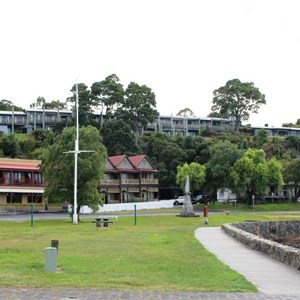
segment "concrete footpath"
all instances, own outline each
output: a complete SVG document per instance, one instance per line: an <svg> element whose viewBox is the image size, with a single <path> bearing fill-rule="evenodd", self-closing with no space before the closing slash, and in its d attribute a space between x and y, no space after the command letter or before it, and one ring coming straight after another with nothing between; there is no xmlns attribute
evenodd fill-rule
<svg viewBox="0 0 300 300"><path fill-rule="evenodd" d="M195 232L195 236L206 249L231 268L244 275L246 279L254 284L262 293L269 295L286 295L290 300L294 296L300 298L300 272L257 251L248 248L225 233L223 231L220 227L205 227L203 228L198 228Z"/></svg>

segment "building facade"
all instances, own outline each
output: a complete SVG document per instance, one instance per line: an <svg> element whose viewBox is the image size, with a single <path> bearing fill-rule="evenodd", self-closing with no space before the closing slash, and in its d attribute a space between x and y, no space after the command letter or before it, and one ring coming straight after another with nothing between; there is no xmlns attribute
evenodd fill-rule
<svg viewBox="0 0 300 300"><path fill-rule="evenodd" d="M111 203L121 203L135 201L158 201L158 186L157 171L153 166L149 159L144 155L126 157L126 155L118 156L108 157L106 161L104 177L99 184L99 191L103 196L106 204ZM45 187L40 170L41 161L37 160L31 160L4 158L0 158L0 205L10 204L19 204L40 203L44 203L43 195Z"/></svg>
<svg viewBox="0 0 300 300"><path fill-rule="evenodd" d="M44 187L41 174L39 169L40 161L36 160L13 159L5 158L0 158L0 204L20 204L37 203L41 203L43 199Z"/></svg>
<svg viewBox="0 0 300 300"><path fill-rule="evenodd" d="M105 174L100 186L100 190L105 200L105 204L116 203L124 203L136 201L158 201L158 189L159 185L157 177L158 172L154 167L148 157L144 155L132 156L121 155L119 156L108 157L106 161Z"/></svg>
<svg viewBox="0 0 300 300"><path fill-rule="evenodd" d="M16 132L23 133L31 133L32 131L40 129L45 130L52 130L55 125L60 122L65 122L72 119L72 111L68 110L55 110L31 108L23 111L25 112L13 111L0 111L0 131L7 133L12 133ZM192 136L200 134L202 130L209 129L213 131L233 131L234 127L234 120L217 118L182 116L160 116L157 120L147 126L146 131L163 132L170 135L175 135L179 133L185 135L185 136L190 135ZM105 116L101 116L99 112L94 112L94 121L99 124L104 121L105 123Z"/></svg>

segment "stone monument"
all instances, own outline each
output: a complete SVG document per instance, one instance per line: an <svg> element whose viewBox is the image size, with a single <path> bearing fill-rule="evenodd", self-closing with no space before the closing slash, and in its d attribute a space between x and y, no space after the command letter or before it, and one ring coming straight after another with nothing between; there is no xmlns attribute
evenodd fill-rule
<svg viewBox="0 0 300 300"><path fill-rule="evenodd" d="M189 176L186 176L185 181L184 201L182 212L178 215L176 216L183 217L199 217L199 215L195 214L193 211L193 207L191 201L190 185L189 180Z"/></svg>

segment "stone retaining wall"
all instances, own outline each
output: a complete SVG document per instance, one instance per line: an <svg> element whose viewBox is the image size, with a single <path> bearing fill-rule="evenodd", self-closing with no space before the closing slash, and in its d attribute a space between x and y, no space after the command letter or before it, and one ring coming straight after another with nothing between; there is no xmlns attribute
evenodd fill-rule
<svg viewBox="0 0 300 300"><path fill-rule="evenodd" d="M266 222L258 221L252 222L244 222L236 224L225 224L221 227L225 232L240 242L253 249L261 252L281 262L300 270L300 249L288 246L283 245L279 243L266 239L265 237L271 237L271 235L275 235L277 229L278 235L283 234L281 235L289 234L299 234L299 231L296 233L295 230L299 230L300 222L299 221L277 222Z"/></svg>

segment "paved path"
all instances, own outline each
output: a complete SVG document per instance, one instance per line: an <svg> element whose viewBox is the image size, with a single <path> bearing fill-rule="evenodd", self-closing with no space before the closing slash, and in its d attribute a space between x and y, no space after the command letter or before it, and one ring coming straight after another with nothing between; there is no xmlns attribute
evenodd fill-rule
<svg viewBox="0 0 300 300"><path fill-rule="evenodd" d="M261 292L271 295L276 295L283 294L292 296L293 295L300 297L300 272L261 253L248 248L231 237L222 231L221 227L206 227L202 228L198 228L195 232L196 237L204 246L207 250L211 252L227 265L246 277L246 279L256 285Z"/></svg>
<svg viewBox="0 0 300 300"><path fill-rule="evenodd" d="M258 294L254 293L195 293L179 292L175 293L167 292L136 292L114 291L104 291L92 289L91 290L83 289L10 289L4 288L6 289L0 289L0 300L40 300L44 299L49 300L65 300L69 299L92 300L299 300L300 298L296 295L269 295L261 293Z"/></svg>

